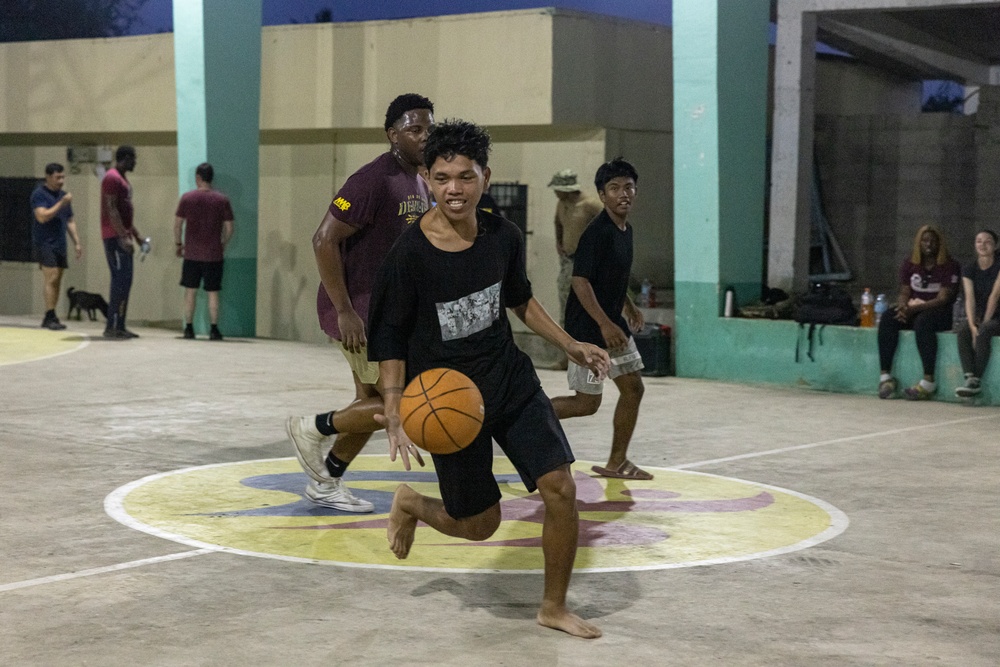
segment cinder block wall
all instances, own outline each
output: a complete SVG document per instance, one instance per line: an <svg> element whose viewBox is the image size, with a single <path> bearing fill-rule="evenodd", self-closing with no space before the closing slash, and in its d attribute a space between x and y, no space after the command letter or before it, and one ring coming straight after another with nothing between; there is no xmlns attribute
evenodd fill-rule
<svg viewBox="0 0 1000 667"><path fill-rule="evenodd" d="M973 243L975 232L984 227L1000 228L1000 159L1000 104L995 100L973 116L943 113L909 115L816 116L816 154L826 215L854 274L856 291L868 286L877 292L895 293L899 263L909 254L915 232L921 225L931 223L942 227L953 256L964 264L974 258ZM993 99L997 88L988 91L987 99Z"/></svg>

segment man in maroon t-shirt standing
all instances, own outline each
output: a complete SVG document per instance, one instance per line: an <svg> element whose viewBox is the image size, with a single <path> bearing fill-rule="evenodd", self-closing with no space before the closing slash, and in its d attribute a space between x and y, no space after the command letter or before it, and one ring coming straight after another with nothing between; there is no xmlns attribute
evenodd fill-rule
<svg viewBox="0 0 1000 667"><path fill-rule="evenodd" d="M138 337L124 326L133 276L133 263L134 243L143 241L133 223L132 187L127 178L127 173L134 170L137 162L135 148L129 145L120 145L116 151L115 166L107 171L101 183L101 194L100 213L101 232L111 276L107 325L103 335L106 339L123 340Z"/></svg>
<svg viewBox="0 0 1000 667"><path fill-rule="evenodd" d="M209 336L211 340L223 340L218 328L219 302L223 274L224 250L234 231L233 214L229 198L211 187L215 172L208 162L198 165L195 174L196 189L182 195L175 213L174 235L177 257L183 257L182 273L180 285L185 287L185 324L183 335L184 339L194 339L193 320L197 289L203 284L207 294L211 327Z"/></svg>
<svg viewBox="0 0 1000 667"><path fill-rule="evenodd" d="M338 342L352 370L357 399L341 410L302 417L289 417L286 428L300 464L311 479L304 495L316 504L348 512L373 512L373 503L353 495L341 482L347 467L364 446L373 431L382 428L372 417L384 411L377 363L368 361L366 325L369 303L378 267L402 231L430 207L430 192L421 175L423 149L433 122L433 104L425 97L409 93L395 98L387 109L384 126L391 149L354 173L337 193L312 240L321 280L317 297L317 309L322 330ZM331 449L328 438L336 435Z"/></svg>

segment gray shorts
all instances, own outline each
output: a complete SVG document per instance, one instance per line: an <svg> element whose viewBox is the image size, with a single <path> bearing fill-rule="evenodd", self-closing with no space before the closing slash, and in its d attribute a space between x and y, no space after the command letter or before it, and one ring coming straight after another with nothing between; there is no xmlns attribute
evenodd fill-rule
<svg viewBox="0 0 1000 667"><path fill-rule="evenodd" d="M610 379L642 370L644 366L633 337L630 336L626 345L621 347L607 350L611 360L611 368L608 375ZM587 368L576 364L570 359L567 374L569 389L581 393L598 395L603 393L603 381L597 379L593 372Z"/></svg>

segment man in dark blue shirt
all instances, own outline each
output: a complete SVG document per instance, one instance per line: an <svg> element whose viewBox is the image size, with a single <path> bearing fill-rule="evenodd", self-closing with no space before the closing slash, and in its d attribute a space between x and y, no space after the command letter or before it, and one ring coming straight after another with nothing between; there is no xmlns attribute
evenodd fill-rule
<svg viewBox="0 0 1000 667"><path fill-rule="evenodd" d="M49 163L45 169L45 179L33 192L30 200L34 218L32 233L35 256L44 275L44 296L46 311L41 327L55 330L66 329L56 315L55 309L58 301L62 275L67 266L67 250L66 233L70 235L74 242L76 259L81 259L82 248L77 231L71 203L72 195L62 189L65 182L65 174L63 166L57 163Z"/></svg>

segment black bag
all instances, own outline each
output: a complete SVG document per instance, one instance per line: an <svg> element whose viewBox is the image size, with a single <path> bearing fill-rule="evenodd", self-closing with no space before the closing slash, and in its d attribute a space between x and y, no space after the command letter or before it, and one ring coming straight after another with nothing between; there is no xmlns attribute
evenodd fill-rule
<svg viewBox="0 0 1000 667"><path fill-rule="evenodd" d="M795 320L802 324L824 325L829 324L852 325L857 323L858 314L850 296L843 288L830 284L818 284L809 293L801 297L795 309Z"/></svg>
<svg viewBox="0 0 1000 667"><path fill-rule="evenodd" d="M829 324L856 325L858 316L857 311L849 294L842 288L833 284L816 284L809 293L800 298L794 312L794 318L799 324L800 331L809 324L807 336L808 344L807 356L814 361L813 354L814 333L817 327ZM797 339L795 361L799 362L799 339ZM822 345L822 329L820 331L818 344Z"/></svg>

